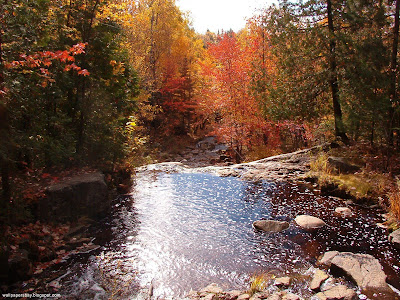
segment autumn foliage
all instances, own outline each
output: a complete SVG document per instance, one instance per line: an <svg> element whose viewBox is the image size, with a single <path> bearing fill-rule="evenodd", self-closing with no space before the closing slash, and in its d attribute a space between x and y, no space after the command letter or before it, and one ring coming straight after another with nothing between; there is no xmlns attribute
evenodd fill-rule
<svg viewBox="0 0 400 300"><path fill-rule="evenodd" d="M228 143L231 147L234 153L236 160L240 161L244 159L244 153L251 150L252 146L263 144L273 147L277 146L279 140L276 130L276 126L263 117L259 106L252 92L253 67L252 63L259 46L255 43L248 43L248 39L242 39L233 32L219 36L216 43L208 45L206 57L201 64L203 80L202 91L202 97L200 104L203 110L212 120L215 127L215 133L222 141Z"/></svg>

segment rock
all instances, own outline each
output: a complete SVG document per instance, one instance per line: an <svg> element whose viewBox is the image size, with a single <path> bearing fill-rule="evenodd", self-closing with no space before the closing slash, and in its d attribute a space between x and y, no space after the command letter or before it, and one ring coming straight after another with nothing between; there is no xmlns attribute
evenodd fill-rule
<svg viewBox="0 0 400 300"><path fill-rule="evenodd" d="M253 295L249 300L253 300L266 299L269 297L270 293L268 291L264 291L262 292L258 292Z"/></svg>
<svg viewBox="0 0 400 300"><path fill-rule="evenodd" d="M371 291L379 291L385 293L392 293L392 291L386 282L386 276L382 269L382 267L378 260L372 256L367 254L356 254L348 252L343 252L331 251L324 254L324 256L320 261L332 266L330 266L332 273L343 273L352 279L362 290Z"/></svg>
<svg viewBox="0 0 400 300"><path fill-rule="evenodd" d="M350 208L346 207L338 207L335 209L335 213L336 213L344 217L351 217L353 213L352 212Z"/></svg>
<svg viewBox="0 0 400 300"><path fill-rule="evenodd" d="M233 291L228 291L225 295L225 296L227 300L232 300L237 299L241 294L242 296L243 292L238 290L231 290Z"/></svg>
<svg viewBox="0 0 400 300"><path fill-rule="evenodd" d="M282 300L300 300L303 299L299 296L295 294L288 292L282 297Z"/></svg>
<svg viewBox="0 0 400 300"><path fill-rule="evenodd" d="M394 245L398 248L400 248L400 229L395 230L397 231L392 232L389 236L389 241L393 243L394 243Z"/></svg>
<svg viewBox="0 0 400 300"><path fill-rule="evenodd" d="M289 223L284 221L266 220L258 220L253 223L253 227L259 230L265 231L268 232L279 232L285 230L289 227Z"/></svg>
<svg viewBox="0 0 400 300"><path fill-rule="evenodd" d="M243 294L238 297L237 300L245 300L250 299L250 295L246 293L247 294Z"/></svg>
<svg viewBox="0 0 400 300"><path fill-rule="evenodd" d="M291 281L291 278L289 277L280 277L275 279L275 285L280 286L289 286Z"/></svg>
<svg viewBox="0 0 400 300"><path fill-rule="evenodd" d="M32 276L33 272L33 267L32 263L29 258L29 254L27 250L21 249L17 250L14 254L13 252L12 258L11 256L8 261L9 278L8 278L10 283L14 283L15 282L29 279Z"/></svg>
<svg viewBox="0 0 400 300"><path fill-rule="evenodd" d="M307 215L299 215L295 218L295 222L301 227L306 230L314 230L322 227L326 225L326 223L322 220L316 217L311 216Z"/></svg>
<svg viewBox="0 0 400 300"><path fill-rule="evenodd" d="M9 265L9 254L10 254L7 248L3 247L0 247L0 284L8 281L9 273L8 275L9 269L8 271ZM1 286L0 289L1 291Z"/></svg>
<svg viewBox="0 0 400 300"><path fill-rule="evenodd" d="M277 292L267 298L267 300L281 300L282 298L281 292Z"/></svg>
<svg viewBox="0 0 400 300"><path fill-rule="evenodd" d="M215 283L211 283L211 284L204 288L200 290L200 292L205 293L211 293L216 294L224 292L222 291L224 290Z"/></svg>
<svg viewBox="0 0 400 300"><path fill-rule="evenodd" d="M260 300L264 298L260 298L257 292L256 294L255 294L248 299L251 300Z"/></svg>
<svg viewBox="0 0 400 300"><path fill-rule="evenodd" d="M74 221L83 216L87 216L93 218L97 218L105 216L111 205L111 202L108 196L108 191L103 174L99 172L83 174L50 186L46 190L46 197L42 199L39 204L39 215L42 220L54 222L61 222Z"/></svg>
<svg viewBox="0 0 400 300"><path fill-rule="evenodd" d="M327 251L329 252L325 252L321 259L319 261L320 264L329 265L330 265L332 260L335 256L339 254L339 252L337 251Z"/></svg>
<svg viewBox="0 0 400 300"><path fill-rule="evenodd" d="M335 286L327 291L321 292L316 295L317 299L324 300L351 300L356 299L356 293L354 290L350 289L343 285L337 285L339 286Z"/></svg>
<svg viewBox="0 0 400 300"><path fill-rule="evenodd" d="M198 291L192 290L185 296L185 299L199 299L199 295Z"/></svg>
<svg viewBox="0 0 400 300"><path fill-rule="evenodd" d="M208 136L210 137L206 137L199 141L196 145L197 148L204 150L213 150L215 147L217 143L216 138L215 136Z"/></svg>
<svg viewBox="0 0 400 300"><path fill-rule="evenodd" d="M279 291L275 293L274 294L267 298L267 300L298 300L302 299L301 297L295 294L289 292L283 291Z"/></svg>
<svg viewBox="0 0 400 300"><path fill-rule="evenodd" d="M67 240L74 237L77 238L79 238L86 235L84 234L94 221L86 217L81 217L73 226L72 225L66 234L65 233L64 239Z"/></svg>
<svg viewBox="0 0 400 300"><path fill-rule="evenodd" d="M72 249L82 245L85 243L90 243L91 241L91 239L89 238L73 238L67 242L68 244L71 248Z"/></svg>
<svg viewBox="0 0 400 300"><path fill-rule="evenodd" d="M334 168L339 172L348 174L349 173L354 173L360 170L360 167L351 163L344 158L340 157L332 157L332 156L328 158L328 165Z"/></svg>
<svg viewBox="0 0 400 300"><path fill-rule="evenodd" d="M200 298L200 299L207 300L216 300L219 298L215 295L217 294L210 293L205 296Z"/></svg>
<svg viewBox="0 0 400 300"><path fill-rule="evenodd" d="M324 292L330 289L331 289L337 285L336 279L331 277L330 276L327 280L322 283L320 287L320 291Z"/></svg>
<svg viewBox="0 0 400 300"><path fill-rule="evenodd" d="M314 291L316 291L320 290L321 285L325 280L329 278L329 277L323 270L317 269L310 284L310 289Z"/></svg>

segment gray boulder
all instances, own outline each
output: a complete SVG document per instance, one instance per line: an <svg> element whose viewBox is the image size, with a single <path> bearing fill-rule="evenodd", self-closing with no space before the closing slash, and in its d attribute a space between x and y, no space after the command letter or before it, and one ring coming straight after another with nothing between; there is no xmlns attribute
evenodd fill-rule
<svg viewBox="0 0 400 300"><path fill-rule="evenodd" d="M392 293L392 291L386 282L386 276L379 261L372 256L367 254L356 254L348 252L343 252L331 251L326 253L325 253L320 262L330 265L332 273L344 274L352 279L362 290L369 291L377 291L385 293Z"/></svg>
<svg viewBox="0 0 400 300"><path fill-rule="evenodd" d="M287 229L288 227L289 229L289 223L284 221L266 220L258 220L253 223L253 227L259 230L261 230L267 232L279 232Z"/></svg>
<svg viewBox="0 0 400 300"><path fill-rule="evenodd" d="M307 215L299 215L295 218L295 222L301 227L306 230L314 230L322 227L326 225L326 223L322 220L316 217L311 216Z"/></svg>
<svg viewBox="0 0 400 300"><path fill-rule="evenodd" d="M397 231L392 232L389 236L389 241L393 243L397 248L400 248L400 229L395 230Z"/></svg>
<svg viewBox="0 0 400 300"><path fill-rule="evenodd" d="M49 186L46 190L46 197L41 200L39 204L39 215L42 220L54 222L61 222L74 221L83 216L87 216L91 218L96 218L104 216L111 206L111 202L108 196L108 189L103 174L98 172L76 176L59 183Z"/></svg>

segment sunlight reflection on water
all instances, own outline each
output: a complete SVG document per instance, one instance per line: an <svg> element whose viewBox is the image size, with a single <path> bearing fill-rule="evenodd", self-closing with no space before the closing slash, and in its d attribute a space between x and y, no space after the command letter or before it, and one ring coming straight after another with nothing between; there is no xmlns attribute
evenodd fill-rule
<svg viewBox="0 0 400 300"><path fill-rule="evenodd" d="M266 258L265 251L258 248L263 239L252 228L252 221L262 218L267 218L271 215L268 191L274 188L274 184L270 183L254 184L241 181L235 178L223 178L205 174L188 173L178 174L161 174L155 177L141 176L137 178L133 196L138 213L139 229L135 244L141 247L134 249L138 268L143 285L149 284L154 279L155 293L159 296L169 294L172 287L173 293L181 296L192 288L200 288L208 282L216 282L227 288L243 287L248 274L261 268ZM269 243L268 253L276 256L270 256L267 260L280 261L281 252L296 250L284 250L279 243ZM274 234L280 239L278 234Z"/></svg>
<svg viewBox="0 0 400 300"><path fill-rule="evenodd" d="M218 283L223 289L247 289L249 276L260 271L273 273L277 276L303 274L315 263L318 256L328 250L348 251L371 254L380 260L393 285L399 285L400 265L400 252L388 242L385 230L375 225L382 220L378 210L352 206L354 216L346 219L334 214L335 208L344 204L338 199L320 196L309 187L288 183L259 182L255 183L244 181L231 177L219 177L204 173L166 173L155 170L151 172L138 172L134 184L131 200L119 203L111 223L112 234L110 243L103 247L102 259L91 257L87 265L80 265L83 274L73 278L72 283L63 282L78 298L88 294L84 289L97 291L102 283L98 270L103 268L104 273L117 283L118 288L128 287L125 292L126 298L132 298L139 287L146 288L153 284L155 297L161 299L180 299L192 289L197 290L213 282ZM282 233L263 233L252 229L252 223L260 218L290 221L290 227ZM297 214L309 214L323 219L328 225L314 233L304 232L293 221ZM293 291L306 298L311 295L306 280L300 279L293 285ZM74 266L71 273L77 273Z"/></svg>

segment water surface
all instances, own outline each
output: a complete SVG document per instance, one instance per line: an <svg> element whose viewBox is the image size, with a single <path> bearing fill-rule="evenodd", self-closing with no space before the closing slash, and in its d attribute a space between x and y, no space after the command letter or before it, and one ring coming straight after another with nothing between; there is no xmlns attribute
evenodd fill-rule
<svg viewBox="0 0 400 300"><path fill-rule="evenodd" d="M253 183L230 177L220 177L203 173L181 173L147 172L137 174L131 198L121 198L121 203L116 204L114 217L109 220L111 231L110 240L106 242L98 256L91 256L85 263L79 264L79 272L76 263L70 267L72 277L67 276L62 286L69 287L77 297L92 295L101 299L112 292L127 298L132 297L140 290L153 286L155 298L181 298L192 289L199 289L214 281L225 289L245 289L252 274L259 272L270 272L279 276L286 274L306 274L316 261L318 256L328 250L348 251L371 254L380 260L389 276L389 282L399 288L400 266L398 259L400 254L387 240L387 233L375 224L382 221L379 211L353 206L354 216L346 219L334 214L334 209L345 204L341 200L321 196L310 187L286 183L259 182ZM293 221L297 214L309 214L322 218L328 225L317 232L308 233L297 227ZM252 228L252 223L259 219L287 220L291 224L288 230L280 233L263 233ZM302 279L293 286L293 290L306 297L311 295Z"/></svg>

